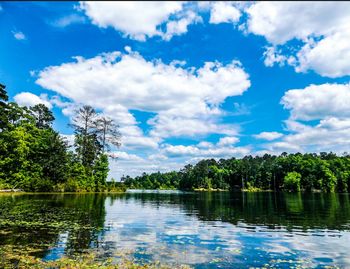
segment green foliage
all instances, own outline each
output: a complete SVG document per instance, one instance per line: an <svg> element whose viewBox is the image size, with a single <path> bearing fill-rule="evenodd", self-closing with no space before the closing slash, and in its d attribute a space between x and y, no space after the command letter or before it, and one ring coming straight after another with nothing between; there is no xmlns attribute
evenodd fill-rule
<svg viewBox="0 0 350 269"><path fill-rule="evenodd" d="M129 188L154 189L164 188L188 190L211 189L256 191L271 190L279 191L283 190L294 191L313 191L332 192L336 191L341 192L349 192L350 180L350 155L338 156L332 153L309 154L290 154L284 153L279 156L266 155L262 156L246 156L241 159L234 158L216 161L215 159L203 160L194 165L187 165L178 172L145 174L141 176L133 178L127 177L123 178L125 185Z"/></svg>
<svg viewBox="0 0 350 269"><path fill-rule="evenodd" d="M99 191L105 189L107 176L108 176L109 169L108 164L108 156L105 154L101 154L95 164L94 169L94 173L95 185L96 191Z"/></svg>
<svg viewBox="0 0 350 269"><path fill-rule="evenodd" d="M301 177L300 173L296 172L289 172L284 178L284 189L289 191L298 192L300 191L300 185Z"/></svg>
<svg viewBox="0 0 350 269"><path fill-rule="evenodd" d="M52 123L55 119L52 112L43 104L38 104L30 108L30 110L31 114L35 120L36 127L41 128L50 128L52 125Z"/></svg>
<svg viewBox="0 0 350 269"><path fill-rule="evenodd" d="M8 97L7 93L5 89L6 88L4 85L0 84L0 130L1 130L6 127L8 123L7 110L7 105Z"/></svg>
<svg viewBox="0 0 350 269"><path fill-rule="evenodd" d="M122 177L122 181L124 185L128 188L143 189L178 189L179 187L179 177L177 172L159 173L158 171L157 173L153 173L149 175L145 173L142 174L142 176L137 177L133 180L130 176Z"/></svg>
<svg viewBox="0 0 350 269"><path fill-rule="evenodd" d="M112 180L107 182L106 183L106 188L108 192L117 192L115 193L125 192L127 189L124 183L122 182L116 182L112 177Z"/></svg>
<svg viewBox="0 0 350 269"><path fill-rule="evenodd" d="M101 146L97 140L96 135L94 134L89 134L87 135L76 133L75 138L75 144L77 156L82 164L88 169L92 170L92 168L96 159L97 159L99 154L100 154Z"/></svg>
<svg viewBox="0 0 350 269"><path fill-rule="evenodd" d="M90 107L86 106L81 109L76 117L75 124L75 152L70 152L66 141L51 127L54 120L53 114L44 104L39 104L32 107L22 107L15 103L7 103L8 97L4 86L0 83L0 189L20 189L28 191L103 191L106 187L106 181L108 173L108 157L101 153L101 146L93 129L92 119L97 113ZM108 132L108 139L112 132ZM112 141L116 142L117 137Z"/></svg>
<svg viewBox="0 0 350 269"><path fill-rule="evenodd" d="M52 127L54 117L51 111L42 104L31 107L22 107L13 102L8 102L8 97L4 85L0 84L0 188L18 188L29 191L101 191L112 189L138 188L145 189L175 189L188 190L205 189L228 190L271 190L310 191L317 190L325 192L350 192L350 155L338 156L333 153L307 154L292 154L282 153L279 157L266 154L262 156L246 156L241 159L232 158L226 160L222 159L218 161L214 159L202 160L195 165L187 165L178 172L144 174L134 178L127 176L122 178L123 185L108 185L106 181L108 173L108 157L104 153L109 144L116 146L120 146L120 135L117 125L111 120L97 114L91 106L84 106L77 111L72 123L75 133L75 151L71 152L63 139Z"/></svg>

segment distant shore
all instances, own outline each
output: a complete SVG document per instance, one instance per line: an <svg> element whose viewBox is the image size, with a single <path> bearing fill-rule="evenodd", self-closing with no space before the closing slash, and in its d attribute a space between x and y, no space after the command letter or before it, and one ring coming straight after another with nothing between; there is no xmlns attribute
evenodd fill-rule
<svg viewBox="0 0 350 269"><path fill-rule="evenodd" d="M19 189L0 189L0 193L10 193L15 192L16 193L21 192L25 192L23 190Z"/></svg>
<svg viewBox="0 0 350 269"><path fill-rule="evenodd" d="M22 194L20 193L29 194L90 194L95 193L106 194L121 193L125 193L125 191L109 191L91 192L86 191L78 192L60 192L56 191L48 192L34 192L30 191L28 192L23 190L17 189L11 190L13 189L2 189L4 190L0 190L0 194L13 193Z"/></svg>

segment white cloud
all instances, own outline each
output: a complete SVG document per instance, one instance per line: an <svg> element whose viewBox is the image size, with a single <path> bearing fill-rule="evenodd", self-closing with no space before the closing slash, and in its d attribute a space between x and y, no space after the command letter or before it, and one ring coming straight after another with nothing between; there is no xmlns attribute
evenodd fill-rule
<svg viewBox="0 0 350 269"><path fill-rule="evenodd" d="M285 108L291 111L289 119L285 121L285 131L290 133L283 136L282 140L264 145L264 148L271 152L278 153L284 151L291 152L311 152L332 151L338 153L342 153L350 148L350 113L348 108L348 104L350 99L350 88L349 84L324 84L320 85L311 85L303 89L296 89L287 91L281 101Z"/></svg>
<svg viewBox="0 0 350 269"><path fill-rule="evenodd" d="M307 149L314 149L317 151L330 151L341 152L345 151L349 148L350 144L350 118L346 119L340 119L332 117L327 117L321 120L320 123L313 127L308 126L304 131L293 134L286 136L285 141L291 144L298 145Z"/></svg>
<svg viewBox="0 0 350 269"><path fill-rule="evenodd" d="M350 46L349 42L350 36L350 22L344 30L337 32L330 36L324 38L318 42L311 41L307 42L297 55L298 61L298 65L296 65L296 72L305 72L310 69L324 76L335 78L347 75L350 75Z"/></svg>
<svg viewBox="0 0 350 269"><path fill-rule="evenodd" d="M165 147L161 149L162 153L170 158L188 157L192 156L193 158L187 161L197 161L204 158L220 158L237 157L241 157L249 154L251 150L250 147L244 147L234 146L234 144L239 143L239 138L235 137L226 136L219 139L219 140L215 145L212 143L206 141L202 141L196 145L191 145L187 146L181 145L165 145Z"/></svg>
<svg viewBox="0 0 350 269"><path fill-rule="evenodd" d="M140 157L134 154L130 154L126 152L120 151L114 151L116 152L112 152L108 153L109 156L113 158L118 158L120 160L136 161L140 161L144 160Z"/></svg>
<svg viewBox="0 0 350 269"><path fill-rule="evenodd" d="M239 126L231 124L232 125L217 123L216 121L216 117L212 117L211 115L198 115L200 116L192 115L196 118L191 118L190 115L184 116L169 115L166 113L161 113L154 118L153 118L147 123L154 127L153 128L150 133L152 136L159 137L178 137L185 136L190 137L197 136L197 137L213 133L231 135L237 135L239 128Z"/></svg>
<svg viewBox="0 0 350 269"><path fill-rule="evenodd" d="M209 148L215 146L211 143L206 141L202 141L196 145L198 146L196 147L201 148Z"/></svg>
<svg viewBox="0 0 350 269"><path fill-rule="evenodd" d="M301 50L299 45L286 47L284 54L276 53L270 48L265 54L265 64L270 67L275 63L279 64L284 63L294 66L297 72L305 72L309 70L313 70L323 76L334 77L338 77L350 75L350 45L348 41L350 36L350 4L346 2L257 2L246 9L248 16L248 20L246 24L246 31L258 35L264 36L270 44L273 44L275 48L285 44L290 40L297 39L303 44Z"/></svg>
<svg viewBox="0 0 350 269"><path fill-rule="evenodd" d="M289 143L284 141L279 141L281 142L275 142L264 145L267 150L268 151L264 153L269 153L271 154L278 155L282 153L283 152L294 153L299 152L303 152L303 147L293 143Z"/></svg>
<svg viewBox="0 0 350 269"><path fill-rule="evenodd" d="M288 90L282 98L281 103L287 109L291 109L291 119L310 120L322 119L328 116L341 117L350 117L349 103L350 97L350 84L324 84L320 85L311 85L303 89L298 89Z"/></svg>
<svg viewBox="0 0 350 269"><path fill-rule="evenodd" d="M100 27L105 28L110 26L130 37L134 39L144 41L146 37L161 36L164 34L159 26L168 21L170 16L182 11L183 7L183 3L170 1L164 2L101 2L92 2L84 1L80 3L80 7L92 21L92 23ZM187 26L185 21L181 22L182 26L169 26L175 34L186 32Z"/></svg>
<svg viewBox="0 0 350 269"><path fill-rule="evenodd" d="M218 143L216 144L219 146L229 146L235 144L239 142L239 139L236 137L224 137L220 138Z"/></svg>
<svg viewBox="0 0 350 269"><path fill-rule="evenodd" d="M42 94L39 96L36 95L29 92L22 92L14 96L14 99L19 105L24 106L33 106L39 104L43 104L47 106L47 107L51 109L52 107L51 103L48 101L47 96L48 95Z"/></svg>
<svg viewBox="0 0 350 269"><path fill-rule="evenodd" d="M26 38L26 37L23 32L19 31L12 31L12 33L15 39L20 40L25 40Z"/></svg>
<svg viewBox="0 0 350 269"><path fill-rule="evenodd" d="M75 136L72 134L60 134L61 137L67 142L69 147L73 147L74 145Z"/></svg>
<svg viewBox="0 0 350 269"><path fill-rule="evenodd" d="M202 22L202 18L192 11L188 11L185 15L183 15L181 19L173 20L169 21L166 25L166 31L162 36L165 40L169 41L172 37L176 35L180 35L187 32L188 28L189 25L195 23Z"/></svg>
<svg viewBox="0 0 350 269"><path fill-rule="evenodd" d="M237 147L226 145L228 144L222 145L216 144L216 147L202 148L192 145L188 146L180 145L169 145L165 147L162 151L164 154L170 158L188 157L191 156L196 157L196 160L207 158L225 158L238 157L242 157L250 153L250 147Z"/></svg>
<svg viewBox="0 0 350 269"><path fill-rule="evenodd" d="M239 62L235 61L224 65L218 62L207 62L201 68L186 67L186 63L175 61L167 65L160 60L146 60L140 55L129 48L125 48L128 53L115 52L102 54L90 59L75 56L75 61L46 68L38 73L37 84L56 93L65 98L63 102L61 97L52 97L51 102L65 111L66 115L71 116L75 105L86 104L92 106L114 120L119 125L122 135L122 146L118 152L119 158L117 162L112 161L110 167L112 176L117 178L123 174L137 175L145 172L167 171L180 168L191 158L217 157L233 155L241 156L250 150L246 148L231 146L238 140L234 136L239 135L239 125L222 123L222 118L226 113L219 108L227 97L240 95L244 93L250 85L249 78ZM198 139L212 133L223 134L230 137L222 140L220 145L214 148L193 146L193 150L198 152L193 154L190 148L172 148L164 143L164 139L170 137L191 137ZM150 113L150 117L142 123L148 124L147 134L141 129L137 120L133 114L134 110ZM188 151L187 155L182 154L181 150Z"/></svg>
<svg viewBox="0 0 350 269"><path fill-rule="evenodd" d="M255 138L260 139L271 141L282 137L283 135L282 133L274 132L261 132L260 134L254 135Z"/></svg>
<svg viewBox="0 0 350 269"><path fill-rule="evenodd" d="M241 13L239 9L235 7L234 3L230 2L214 2L212 5L210 16L210 20L209 22L213 24L224 23L235 23L239 21L241 14Z"/></svg>
<svg viewBox="0 0 350 269"><path fill-rule="evenodd" d="M194 156L200 154L200 150L197 147L193 146L175 145L177 146L170 145L166 147L164 151L166 155L171 157L188 156Z"/></svg>
<svg viewBox="0 0 350 269"><path fill-rule="evenodd" d="M148 156L148 159L152 161L152 160L163 161L168 159L168 157L163 154L155 153L156 154L152 154Z"/></svg>
<svg viewBox="0 0 350 269"><path fill-rule="evenodd" d="M71 103L73 102L68 102L62 101L61 97L56 95L50 98L50 102L51 104L56 106L62 109L62 114L68 117L69 117L73 116L75 111L77 107L77 104Z"/></svg>
<svg viewBox="0 0 350 269"><path fill-rule="evenodd" d="M147 123L152 127L151 136L158 137L204 135L210 133L217 133L235 135L238 130L238 126L219 124L219 118L222 112L218 107L227 97L241 95L250 85L248 76L237 61L225 65L215 62L207 62L203 67L186 69L183 67L172 64L166 65L159 60L147 61L137 53L123 54L115 52L100 55L90 59L84 59L77 56L77 61L47 68L40 72L37 83L43 87L54 91L71 100L75 103L84 103L102 110L121 125L135 125L136 121L129 111L131 109L156 113Z"/></svg>
<svg viewBox="0 0 350 269"><path fill-rule="evenodd" d="M86 18L80 15L76 14L71 14L66 16L65 16L58 19L50 23L52 25L56 27L60 27L63 28L73 24L79 24L84 23L86 22Z"/></svg>
<svg viewBox="0 0 350 269"><path fill-rule="evenodd" d="M234 110L232 114L232 115L236 116L247 115L251 114L250 107L249 107L242 103L243 104L236 103L236 102L232 105L234 106Z"/></svg>
<svg viewBox="0 0 350 269"><path fill-rule="evenodd" d="M332 2L273 2L258 2L250 6L246 11L249 16L247 24L249 32L264 36L270 42L277 45L282 44L294 38L304 40L313 35L319 36L336 32L340 26L348 24L350 5L345 2L338 3Z"/></svg>
<svg viewBox="0 0 350 269"><path fill-rule="evenodd" d="M288 130L290 134L284 136L282 141L272 143L264 145L265 148L276 154L280 153L284 151L289 152L320 152L324 151L327 152L332 151L340 154L348 150L350 146L350 119L340 119L332 117L327 117L314 126L304 124L303 128L299 128L298 131ZM303 125L300 122L299 125Z"/></svg>
<svg viewBox="0 0 350 269"><path fill-rule="evenodd" d="M265 66L271 67L275 65L276 63L281 66L282 66L286 63L287 59L287 57L281 54L282 53L275 48L276 47L270 46L272 47L267 47L264 53L263 52L264 62Z"/></svg>
<svg viewBox="0 0 350 269"><path fill-rule="evenodd" d="M110 171L109 175L114 178L118 180L122 175L126 175L135 176L140 175L144 172L150 173L159 171L162 172L178 170L183 166L183 162L168 161L166 156L161 156L161 153L157 156L154 154L150 155L149 158L144 158L135 154L131 154L124 152L115 155L121 157L117 160L113 159L110 160Z"/></svg>

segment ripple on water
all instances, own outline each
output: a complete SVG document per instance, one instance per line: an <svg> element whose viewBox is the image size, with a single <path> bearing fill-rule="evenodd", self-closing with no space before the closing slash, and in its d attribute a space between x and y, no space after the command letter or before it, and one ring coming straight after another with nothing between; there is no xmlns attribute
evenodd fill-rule
<svg viewBox="0 0 350 269"><path fill-rule="evenodd" d="M61 195L17 196L11 199L0 197L0 202L5 208L6 215L0 215L0 230L7 232L0 232L0 246L39 245L43 248L41 257L52 261L63 255L93 248L99 251L102 256L119 258L122 253L142 262L159 260L168 264L187 264L197 268L237 268L264 267L287 268L298 265L308 268L314 268L337 265L342 268L350 268L350 201L349 196L305 195L261 194L204 193L158 192L137 192L133 191L122 195ZM41 236L32 236L36 233Z"/></svg>

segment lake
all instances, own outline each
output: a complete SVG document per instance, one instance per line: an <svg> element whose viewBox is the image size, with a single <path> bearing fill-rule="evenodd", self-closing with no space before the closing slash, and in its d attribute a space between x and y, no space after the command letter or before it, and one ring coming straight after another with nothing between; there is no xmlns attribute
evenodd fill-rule
<svg viewBox="0 0 350 269"><path fill-rule="evenodd" d="M187 193L172 191L131 191L123 194L0 194L0 246L22 249L29 252L36 248L31 254L46 260L54 260L66 255L78 254L90 249L96 249L101 257L120 257L121 252L141 263L156 261L169 265L185 264L195 268L249 268L253 267L284 268L326 268L330 266L350 269L350 194L327 194L249 193L209 192Z"/></svg>

